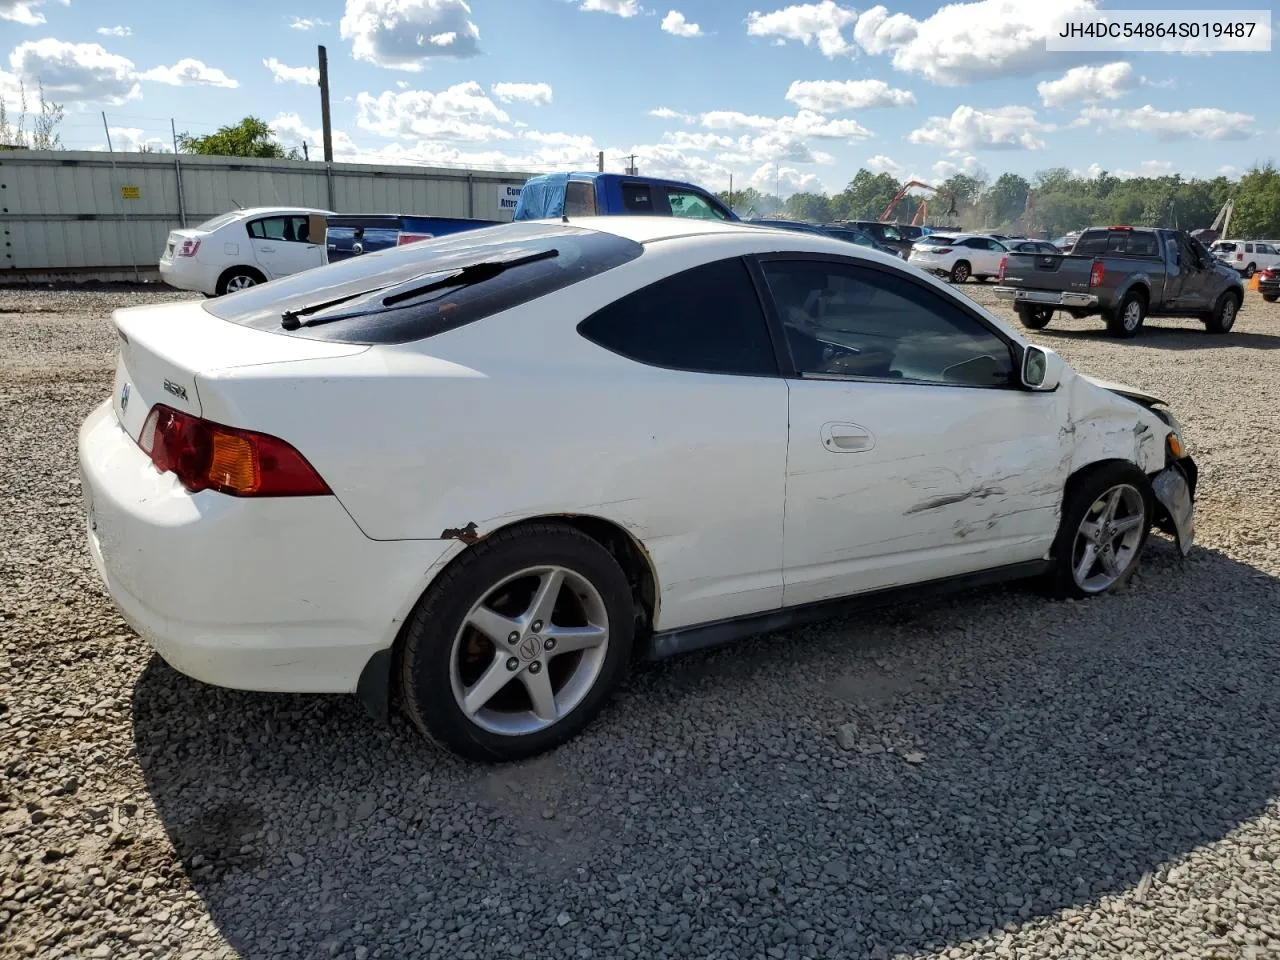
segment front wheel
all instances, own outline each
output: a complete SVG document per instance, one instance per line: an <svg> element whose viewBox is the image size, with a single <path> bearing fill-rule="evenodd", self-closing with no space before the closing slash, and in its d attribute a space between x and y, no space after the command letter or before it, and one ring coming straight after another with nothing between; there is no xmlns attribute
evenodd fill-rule
<svg viewBox="0 0 1280 960"><path fill-rule="evenodd" d="M1048 325L1052 318L1054 312L1050 307L1042 306L1018 306L1017 311L1019 319L1023 326L1029 329L1036 330L1042 329Z"/></svg>
<svg viewBox="0 0 1280 960"><path fill-rule="evenodd" d="M1213 310L1204 320L1207 331L1214 334L1226 334L1233 328L1238 313L1239 303L1235 294L1228 292L1221 295Z"/></svg>
<svg viewBox="0 0 1280 960"><path fill-rule="evenodd" d="M403 702L410 719L429 740L471 760L516 761L547 751L576 735L598 714L620 681L630 658L635 620L630 584L617 561L603 546L575 529L552 524L535 524L497 533L466 551L428 590L411 617L403 642L400 671Z"/></svg>
<svg viewBox="0 0 1280 960"><path fill-rule="evenodd" d="M1132 464L1116 462L1100 465L1074 479L1067 489L1059 533L1052 549L1053 567L1048 576L1050 593L1059 598L1083 599L1112 591L1127 582L1136 569L1152 523L1153 497L1148 479Z"/></svg>

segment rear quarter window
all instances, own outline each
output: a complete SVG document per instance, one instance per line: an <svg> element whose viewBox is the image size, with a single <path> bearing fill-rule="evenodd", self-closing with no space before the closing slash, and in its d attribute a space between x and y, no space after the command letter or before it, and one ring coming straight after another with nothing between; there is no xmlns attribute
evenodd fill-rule
<svg viewBox="0 0 1280 960"><path fill-rule="evenodd" d="M643 245L615 235L558 222L520 221L458 233L367 254L289 276L202 304L204 309L224 320L264 331L321 340L370 344L391 344L421 340L515 307L612 269L641 256ZM446 287L384 307L382 299L447 277L449 273L479 264L518 259L554 250L556 255L517 265L496 275L465 286ZM282 314L339 299L331 308L306 313L302 321L330 321L287 331L281 324Z"/></svg>

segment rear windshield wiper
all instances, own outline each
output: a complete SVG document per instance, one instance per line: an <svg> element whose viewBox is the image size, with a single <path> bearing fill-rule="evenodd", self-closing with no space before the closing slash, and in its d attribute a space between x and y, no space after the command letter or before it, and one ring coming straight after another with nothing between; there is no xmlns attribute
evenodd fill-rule
<svg viewBox="0 0 1280 960"><path fill-rule="evenodd" d="M284 329L290 330L321 325L355 317L369 315L436 290L470 285L488 280L514 267L558 256L558 249L551 249L507 260L481 262L458 269L437 280L391 294L383 298L378 308L348 312L305 320L300 318L359 297L372 295L387 289L390 285L282 313L281 324Z"/></svg>

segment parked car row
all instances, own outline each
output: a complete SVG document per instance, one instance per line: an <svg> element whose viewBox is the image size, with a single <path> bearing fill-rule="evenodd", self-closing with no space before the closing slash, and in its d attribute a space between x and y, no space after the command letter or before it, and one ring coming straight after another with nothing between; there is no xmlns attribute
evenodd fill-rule
<svg viewBox="0 0 1280 960"><path fill-rule="evenodd" d="M1280 266L1280 247L1265 241L1221 240L1214 243L1211 250L1216 258L1240 272L1245 279L1250 279L1260 270Z"/></svg>

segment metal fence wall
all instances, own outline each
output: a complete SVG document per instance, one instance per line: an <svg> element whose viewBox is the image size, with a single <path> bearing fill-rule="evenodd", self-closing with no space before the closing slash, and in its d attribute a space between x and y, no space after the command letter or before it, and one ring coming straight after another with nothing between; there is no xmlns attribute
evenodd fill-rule
<svg viewBox="0 0 1280 960"><path fill-rule="evenodd" d="M157 154L51 151L0 151L0 226L4 243L0 280L52 275L115 276L153 275L169 230L185 225L191 226L240 206L304 206L344 213L397 213L510 221L514 212L507 187L517 188L532 174L394 165L376 165Z"/></svg>

